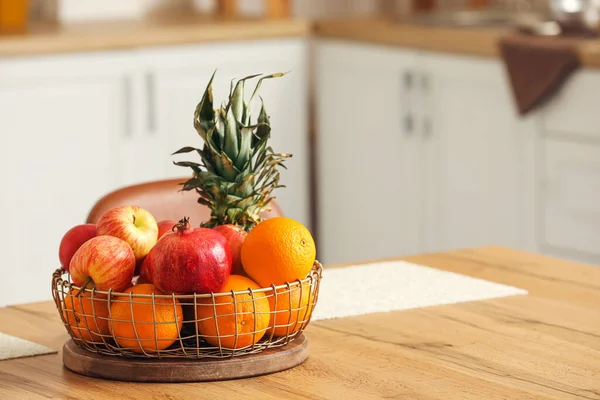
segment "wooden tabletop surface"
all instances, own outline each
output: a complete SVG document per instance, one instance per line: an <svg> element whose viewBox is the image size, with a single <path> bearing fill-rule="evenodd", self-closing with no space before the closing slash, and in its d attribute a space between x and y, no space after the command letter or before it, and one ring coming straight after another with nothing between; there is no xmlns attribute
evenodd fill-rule
<svg viewBox="0 0 600 400"><path fill-rule="evenodd" d="M316 22L314 29L315 35L322 38L338 39L351 41L411 48L419 50L426 50L487 57L500 57L499 42L502 36L510 32L508 28L479 27L462 28L447 26L434 26L400 23L385 18L361 18L349 19L327 19ZM583 67L600 68L600 39L578 39L569 41L575 44ZM568 39L556 38L539 38L539 40L554 41L564 41Z"/></svg>
<svg viewBox="0 0 600 400"><path fill-rule="evenodd" d="M408 399L600 399L600 268L593 267L498 247L488 247L406 257L408 261L526 289L530 294L489 300L315 322L306 329L311 356L304 364L291 370L256 378L210 383L186 384L137 384L99 380L78 375L63 368L60 354L0 361L0 399L74 398L89 399L141 398L146 399L234 398L279 399L352 399L383 398ZM53 302L0 308L0 331L59 349L68 338Z"/></svg>
<svg viewBox="0 0 600 400"><path fill-rule="evenodd" d="M226 41L294 37L309 35L311 28L310 23L302 19L227 18L193 15L187 16L178 15L159 18L150 18L131 21L100 22L61 24L40 22L31 24L27 32L22 34L0 35L0 57L111 50L119 50L150 46L157 46Z"/></svg>

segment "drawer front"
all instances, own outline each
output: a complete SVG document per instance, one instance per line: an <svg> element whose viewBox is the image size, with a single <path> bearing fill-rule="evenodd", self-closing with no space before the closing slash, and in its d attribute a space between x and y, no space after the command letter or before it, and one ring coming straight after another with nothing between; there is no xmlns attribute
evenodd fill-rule
<svg viewBox="0 0 600 400"><path fill-rule="evenodd" d="M562 248L594 255L600 255L600 145L581 144L555 140L544 140L544 191L540 198L543 203L542 236L545 245Z"/></svg>
<svg viewBox="0 0 600 400"><path fill-rule="evenodd" d="M584 70L574 74L564 86L543 109L542 116L544 129L546 134L557 133L574 137L581 136L592 137L600 140L600 115L597 104L597 98L600 91L600 72Z"/></svg>

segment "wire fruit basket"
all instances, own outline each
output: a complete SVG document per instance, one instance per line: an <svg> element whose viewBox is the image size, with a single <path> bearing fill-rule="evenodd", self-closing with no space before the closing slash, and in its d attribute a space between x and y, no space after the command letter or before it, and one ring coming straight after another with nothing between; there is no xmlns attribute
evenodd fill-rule
<svg viewBox="0 0 600 400"><path fill-rule="evenodd" d="M53 297L64 326L75 344L82 349L101 355L134 358L157 359L224 359L263 352L268 349L282 347L299 337L309 323L318 299L319 287L322 275L322 265L316 260L306 279L271 287L221 293L176 295L168 295L152 293L146 294L127 292L102 291L79 287L72 283L69 273L59 268L53 273L52 286Z"/></svg>

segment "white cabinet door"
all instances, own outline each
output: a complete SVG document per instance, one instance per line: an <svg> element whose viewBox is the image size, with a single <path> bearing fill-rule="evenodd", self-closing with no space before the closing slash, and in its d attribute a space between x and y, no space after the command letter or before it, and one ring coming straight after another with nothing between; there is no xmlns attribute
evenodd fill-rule
<svg viewBox="0 0 600 400"><path fill-rule="evenodd" d="M427 251L437 251L485 245L501 245L524 249L535 250L534 209L535 178L534 174L535 140L535 120L519 118L514 108L509 85L500 62L481 58L450 56L427 53L423 55L422 69L425 81L423 108L429 119L429 130L423 131L424 151L422 160L424 172L423 179L427 188L425 192Z"/></svg>
<svg viewBox="0 0 600 400"><path fill-rule="evenodd" d="M169 154L185 146L201 147L202 142L193 127L193 113L214 70L217 69L214 87L215 105L222 104L229 92L230 80L258 73L291 72L283 77L262 82L260 93L271 118L272 132L271 145L276 152L292 153L293 157L286 162L288 170L281 170L281 183L288 187L284 188L273 191L285 215L308 225L310 221L309 208L307 105L308 101L306 43L301 39L290 39L208 45L188 46L148 51L144 53L144 62L151 67L148 72L149 94L149 117L154 119L151 123L160 139L159 153L155 156L156 162L163 166L162 173L163 177L184 177L190 174L188 169L172 165L175 158ZM254 105L253 113L256 118L261 107L258 100ZM254 81L249 82L249 87L253 88ZM189 154L177 158L185 159Z"/></svg>
<svg viewBox="0 0 600 400"><path fill-rule="evenodd" d="M600 114L597 107L597 97L600 90L600 72L593 69L583 69L572 76L564 87L558 91L542 110L543 122L543 128L547 134L574 138L576 141L578 137L587 137L593 140L600 140Z"/></svg>
<svg viewBox="0 0 600 400"><path fill-rule="evenodd" d="M325 41L319 43L316 54L316 84L318 168L318 189L319 259L328 264L398 256L418 252L420 248L420 191L418 142L412 128L405 126L411 95L405 84L406 73L412 70L415 60L413 53L367 46L354 45Z"/></svg>
<svg viewBox="0 0 600 400"><path fill-rule="evenodd" d="M550 253L562 256L567 256L600 265L600 145L594 145L587 143L579 143L548 139L544 141L544 160L543 190L541 206L543 214L542 227L542 238L544 246Z"/></svg>
<svg viewBox="0 0 600 400"><path fill-rule="evenodd" d="M127 99L128 75L123 71L111 70L114 65L123 65L128 61L119 57L102 59L69 56L53 58L51 62L35 59L22 59L0 62L0 172L2 188L0 214L3 225L0 241L1 264L0 271L4 277L0 282L0 305L46 300L51 297L50 286L51 274L58 266L58 246L63 234L74 225L82 223L96 200L120 184L120 156L116 150L121 137L130 134Z"/></svg>

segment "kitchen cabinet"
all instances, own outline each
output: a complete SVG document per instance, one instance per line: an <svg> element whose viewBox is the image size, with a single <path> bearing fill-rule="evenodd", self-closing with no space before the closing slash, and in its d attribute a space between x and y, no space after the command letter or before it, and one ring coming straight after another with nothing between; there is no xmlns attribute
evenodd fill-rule
<svg viewBox="0 0 600 400"><path fill-rule="evenodd" d="M293 157L286 162L287 170L281 170L281 183L288 187L273 191L285 215L309 225L308 139L307 134L307 92L306 45L304 40L295 39L254 42L243 44L230 44L181 46L148 50L142 53L143 64L149 66L146 72L146 80L148 91L148 105L147 124L150 136L157 139L154 144L157 151L154 163L163 167L152 172L156 175L171 177L180 177L189 175L188 169L172 165L175 159L188 159L190 154L174 157L169 154L184 146L201 146L201 140L193 128L193 115L196 104L200 101L210 76L217 70L214 86L215 105L219 105L228 99L230 80L258 73L289 72L284 77L263 81L260 92L271 120L272 132L271 145L276 152L292 153ZM247 83L247 97L249 98L257 80L255 79ZM261 107L258 97L253 105L253 113L256 118Z"/></svg>
<svg viewBox="0 0 600 400"><path fill-rule="evenodd" d="M120 187L152 180L189 176L188 170L173 165L171 153L185 145L202 145L193 128L193 112L214 69L218 67L216 99L219 105L229 90L229 80L257 73L291 71L286 77L264 82L261 89L272 123L272 146L275 151L293 154L281 176L281 183L289 187L273 192L284 213L308 225L310 219L308 169L306 42L302 39L283 39L149 48L118 52L104 52L32 57L18 57L0 60L0 174L4 190L0 200L0 215L5 225L0 243L3 260L3 273L13 273L11 278L0 282L0 305L50 299L48 287L52 271L58 267L58 246L63 234L71 227L84 221L93 204L103 195Z"/></svg>
<svg viewBox="0 0 600 400"><path fill-rule="evenodd" d="M318 208L320 252L324 262L341 262L398 256L413 253L494 244L529 249L535 248L535 223L532 210L535 201L534 160L529 154L535 146L536 134L534 120L517 118L503 70L497 61L329 41L318 43L317 60L317 119L319 174Z"/></svg>
<svg viewBox="0 0 600 400"><path fill-rule="evenodd" d="M561 135L565 137L569 137L573 140L582 139L587 139L600 142L600 115L595 105L597 101L597 95L600 91L600 71L593 69L585 69L579 71L570 78L562 89L556 93L542 110L542 125L545 135Z"/></svg>
<svg viewBox="0 0 600 400"><path fill-rule="evenodd" d="M550 253L593 262L600 258L599 240L600 236L600 210L598 206L600 202L600 144L577 143L558 139L549 139L544 141L543 200L541 207L543 215L542 224L542 240L544 245Z"/></svg>
<svg viewBox="0 0 600 400"><path fill-rule="evenodd" d="M439 251L492 244L530 250L535 250L535 222L532 217L532 205L535 187L534 166L534 151L537 134L535 118L520 118L515 110L509 84L501 63L497 60L430 53L423 53L419 70L424 80L422 110L425 120L423 131L422 179L424 183L423 205L426 210L423 229L425 233L424 251Z"/></svg>
<svg viewBox="0 0 600 400"><path fill-rule="evenodd" d="M0 305L45 300L50 297L49 286L52 272L58 267L58 248L61 237L69 228L84 221L89 209L99 197L120 184L120 172L123 162L119 155L119 141L128 139L131 132L130 106L126 102L131 85L131 72L126 59L113 54L102 57L58 57L45 61L34 58L0 62L0 168L3 188L0 203L0 218L3 222L0 244L3 277L0 281Z"/></svg>
<svg viewBox="0 0 600 400"><path fill-rule="evenodd" d="M417 252L421 249L420 236L420 190L421 182L416 172L419 167L419 142L415 140L416 130L410 111L412 81L409 73L414 67L416 54L409 52L384 51L367 49L357 50L351 46L320 45L317 54L317 102L318 204L319 259L325 262L348 262Z"/></svg>
<svg viewBox="0 0 600 400"><path fill-rule="evenodd" d="M600 87L600 72L591 69L581 71L572 77L565 86L547 105L542 112L543 141L541 148L540 194L539 198L540 218L540 239L542 251L547 254L600 265L600 248L599 244L600 230L600 161L600 119L594 99Z"/></svg>

